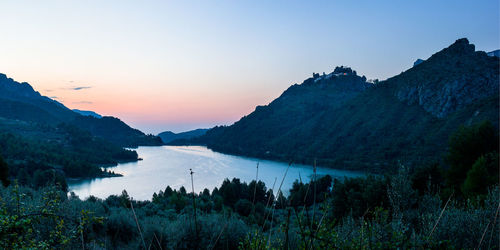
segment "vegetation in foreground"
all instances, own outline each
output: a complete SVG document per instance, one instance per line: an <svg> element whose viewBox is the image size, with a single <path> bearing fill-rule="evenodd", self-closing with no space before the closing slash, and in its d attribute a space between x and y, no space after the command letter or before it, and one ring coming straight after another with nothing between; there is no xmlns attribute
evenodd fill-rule
<svg viewBox="0 0 500 250"><path fill-rule="evenodd" d="M427 164L411 171L400 164L397 172L391 175L332 180L330 176L314 176L310 183L295 182L287 197L282 192L279 178L271 190L258 180L243 184L237 179L225 180L219 188L194 195L182 187L177 191L169 187L154 194L151 201L134 201L125 191L120 195L113 195L103 200L93 197L82 200L72 194L68 195L58 186L51 183L38 190L19 185L17 181L8 178L8 167L3 161L0 165L0 178L6 187L0 189L0 247L6 249L29 248L51 249L56 248L96 248L199 249L317 249L340 248L354 249L421 248L467 248L498 249L499 236L498 139L497 129L487 122L472 126L460 128L451 139L445 166L437 164Z"/></svg>

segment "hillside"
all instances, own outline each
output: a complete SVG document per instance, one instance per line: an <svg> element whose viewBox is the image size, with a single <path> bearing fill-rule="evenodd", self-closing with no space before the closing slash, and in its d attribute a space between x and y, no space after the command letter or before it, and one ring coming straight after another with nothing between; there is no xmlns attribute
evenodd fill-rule
<svg viewBox="0 0 500 250"><path fill-rule="evenodd" d="M8 78L4 74L0 74L0 157L5 159L10 169L8 174L12 179L17 178L21 184L30 184L34 187L44 186L48 183L55 183L64 189L66 185L65 178L107 177L116 175L102 170L101 166L115 165L119 162L138 161L138 156L135 151L123 149L124 146L151 145L161 145L160 138L145 134L135 129L131 128L117 118L107 117L99 119L89 116L83 116L69 109L62 104L38 93L27 83L20 83Z"/></svg>
<svg viewBox="0 0 500 250"><path fill-rule="evenodd" d="M91 132L92 136L97 136L123 147L135 147L141 145L161 145L160 138L150 135L146 135L140 131L132 128L117 118L112 117L108 117L101 119L86 115L82 115L69 109L60 103L47 97L41 95L37 92L26 82L21 83L17 82L3 74L0 74L0 117L16 120L56 126L61 123L70 124L79 128Z"/></svg>
<svg viewBox="0 0 500 250"><path fill-rule="evenodd" d="M201 136L205 134L208 129L194 129L196 130L192 130L179 133L176 133L169 131L162 132L157 135L165 144L169 143L175 140L191 139L192 138Z"/></svg>
<svg viewBox="0 0 500 250"><path fill-rule="evenodd" d="M73 109L71 110L81 115L86 116L91 116L97 118L101 118L103 117L99 114L93 111L81 110L77 109Z"/></svg>
<svg viewBox="0 0 500 250"><path fill-rule="evenodd" d="M319 164L338 168L359 169L374 171L380 171L399 161L411 166L424 159L430 161L442 159L449 137L460 125L477 123L483 120L490 120L498 128L498 117L499 63L498 58L488 56L485 52L475 51L474 46L465 39L459 39L449 47L433 55L425 61L394 77L376 84L366 83L365 78L359 77L351 69L338 68L330 74L321 76L316 74L299 85L295 84L289 88L279 97L266 106L258 106L255 111L230 126L220 126L207 131L206 135L187 141L175 141L170 144L204 144L217 151L234 154L310 164L317 158Z"/></svg>
<svg viewBox="0 0 500 250"><path fill-rule="evenodd" d="M103 138L117 145L125 147L152 146L161 145L162 143L159 137L151 135L147 135L137 129L132 128L118 118L107 116L101 118L97 118L92 116L80 116L75 117L71 124L88 131L93 135Z"/></svg>

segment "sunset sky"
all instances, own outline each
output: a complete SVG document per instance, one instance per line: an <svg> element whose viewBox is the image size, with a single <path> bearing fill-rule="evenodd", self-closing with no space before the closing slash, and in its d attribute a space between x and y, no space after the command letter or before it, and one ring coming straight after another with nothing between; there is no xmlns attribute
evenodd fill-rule
<svg viewBox="0 0 500 250"><path fill-rule="evenodd" d="M417 58L425 58L465 36L480 50L490 51L500 48L499 1L438 1L434 0L412 1L123 1L16 1L0 2L0 72L20 82L28 82L43 95L56 99L68 107L94 111L103 115L112 115L147 133L156 133L167 130L179 131L232 123L254 110L256 105L266 105L292 84L301 82L315 72L331 72L337 65L348 65L369 79L385 79L409 68Z"/></svg>

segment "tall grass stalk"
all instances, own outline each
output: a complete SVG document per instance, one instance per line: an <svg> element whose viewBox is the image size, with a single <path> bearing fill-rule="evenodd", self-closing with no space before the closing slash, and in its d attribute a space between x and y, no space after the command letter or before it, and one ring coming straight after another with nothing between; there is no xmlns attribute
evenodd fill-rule
<svg viewBox="0 0 500 250"><path fill-rule="evenodd" d="M161 250L163 249L160 242L157 237L155 233L153 233L153 237L157 244L160 249Z"/></svg>
<svg viewBox="0 0 500 250"><path fill-rule="evenodd" d="M252 213L256 212L255 211L255 202L256 192L258 180L258 176L259 162L257 162L256 169L256 175L254 189L252 204Z"/></svg>
<svg viewBox="0 0 500 250"><path fill-rule="evenodd" d="M271 194L268 198L267 203L266 201L265 211L264 209L265 213L264 220L263 222L262 231L264 231L265 223L267 221L268 213L266 212L269 207L271 200ZM272 191L274 192L274 188L277 180L277 178L276 176L272 187Z"/></svg>
<svg viewBox="0 0 500 250"><path fill-rule="evenodd" d="M271 221L269 233L268 245L268 249L270 249L271 243L272 234L273 230L272 228L274 217L275 208L276 204L273 205L275 205L272 210Z"/></svg>
<svg viewBox="0 0 500 250"><path fill-rule="evenodd" d="M292 163L293 162L290 162L286 170L279 187L277 194L279 197L280 192L288 171ZM277 198L276 198L272 201L271 206L272 204L272 212L268 213L265 217L264 222L265 224L265 220L266 222L269 215L270 213L274 214L275 206L275 200L277 200ZM262 225L265 226L265 225L266 224ZM274 183L273 186L274 188ZM267 206L266 207L267 209Z"/></svg>
<svg viewBox="0 0 500 250"><path fill-rule="evenodd" d="M428 241L429 241L439 222L447 207L447 206L449 203L454 193L453 191L452 193L447 201L440 214L428 237Z"/></svg>
<svg viewBox="0 0 500 250"><path fill-rule="evenodd" d="M141 238L144 249L146 249L146 244L142 233L141 228L138 221L133 205L132 200L129 200L132 212L133 212L134 217L136 224L138 228L139 233Z"/></svg>
<svg viewBox="0 0 500 250"><path fill-rule="evenodd" d="M194 214L194 218L195 236L195 244L197 247L198 237L198 230L197 221L197 217L196 212L197 214L196 208L196 204L195 193L194 186L193 175L194 173L191 168L190 171L191 178L192 190L193 206Z"/></svg>
<svg viewBox="0 0 500 250"><path fill-rule="evenodd" d="M217 243L224 231L228 224L229 220L226 220L224 227L222 229L218 235L214 243L213 242L213 246L211 242L210 241L209 248L212 250L214 249Z"/></svg>
<svg viewBox="0 0 500 250"><path fill-rule="evenodd" d="M285 229L285 242L284 249L287 250L289 249L289 231L290 221L291 211L288 207L287 212L288 212L287 216L287 219Z"/></svg>
<svg viewBox="0 0 500 250"><path fill-rule="evenodd" d="M494 234L496 222L500 208L500 204L499 204L496 211L494 219L492 226L492 231L491 229L490 237L488 245L488 249L490 249L492 237L493 237L493 232Z"/></svg>
<svg viewBox="0 0 500 250"><path fill-rule="evenodd" d="M316 159L314 159L314 163L313 168L314 173L313 178L314 178L313 183L314 183L313 202L313 213L311 223L311 235L312 233L311 240L311 248L315 249L314 248L314 239L313 241L314 235L313 231L314 227L314 221L316 213L316 180L317 182L316 173Z"/></svg>
<svg viewBox="0 0 500 250"><path fill-rule="evenodd" d="M85 250L85 245L84 241L83 228L82 229L80 232L80 235L82 247L83 250ZM82 226L83 222L82 224L82 219L80 216L80 226Z"/></svg>

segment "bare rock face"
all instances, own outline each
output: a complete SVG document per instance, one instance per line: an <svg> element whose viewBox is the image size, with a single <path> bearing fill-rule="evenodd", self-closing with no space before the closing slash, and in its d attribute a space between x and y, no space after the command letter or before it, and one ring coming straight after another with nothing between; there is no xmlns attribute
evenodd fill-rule
<svg viewBox="0 0 500 250"><path fill-rule="evenodd" d="M498 60L488 56L484 52L478 51L476 52L473 45L469 43L467 39L459 39L449 47L433 55L427 60L398 76L388 80L389 82L396 81L396 90L395 94L398 99L409 104L417 104L425 110L438 118L443 118L451 113L475 102L493 95L498 95L499 87L499 65Z"/></svg>

